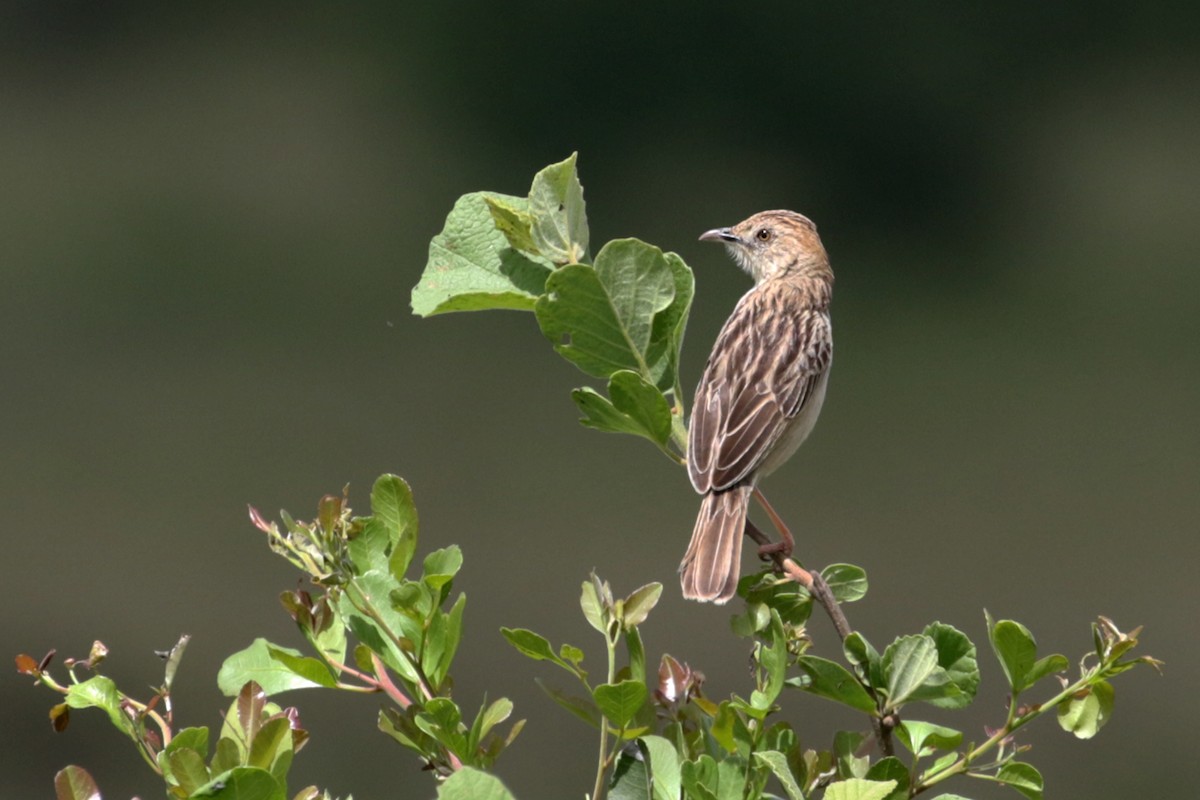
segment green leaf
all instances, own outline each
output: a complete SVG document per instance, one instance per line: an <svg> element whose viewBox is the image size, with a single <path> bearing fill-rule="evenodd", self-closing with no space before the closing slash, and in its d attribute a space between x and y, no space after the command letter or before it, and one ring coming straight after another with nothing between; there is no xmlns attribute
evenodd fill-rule
<svg viewBox="0 0 1200 800"><path fill-rule="evenodd" d="M905 719L896 729L897 737L907 750L919 757L929 756L934 750L952 750L961 744L963 735L960 731L926 722Z"/></svg>
<svg viewBox="0 0 1200 800"><path fill-rule="evenodd" d="M942 793L931 800L969 800L971 799L957 794Z"/></svg>
<svg viewBox="0 0 1200 800"><path fill-rule="evenodd" d="M1062 672L1068 669L1069 663L1066 657L1060 654L1052 654L1036 660L1026 676L1027 686L1032 686L1043 678L1051 674Z"/></svg>
<svg viewBox="0 0 1200 800"><path fill-rule="evenodd" d="M205 786L196 791L188 800L204 798L206 800L286 800L286 788L269 772L260 768L243 766L234 768L215 777Z"/></svg>
<svg viewBox="0 0 1200 800"><path fill-rule="evenodd" d="M423 573L422 582L434 589L440 589L452 580L461 568L463 561L462 552L458 545L449 545L451 546L434 551L427 555L423 563Z"/></svg>
<svg viewBox="0 0 1200 800"><path fill-rule="evenodd" d="M894 780L878 781L854 778L829 785L824 795L824 800L885 800L895 789L898 782Z"/></svg>
<svg viewBox="0 0 1200 800"><path fill-rule="evenodd" d="M862 634L856 631L850 634L843 642L843 649L846 659L853 665L861 669L869 684L876 689L886 689L886 682L883 676L881 656Z"/></svg>
<svg viewBox="0 0 1200 800"><path fill-rule="evenodd" d="M188 748L176 748L165 755L170 768L170 777L173 783L190 795L210 781L210 775L202 755L195 750Z"/></svg>
<svg viewBox="0 0 1200 800"><path fill-rule="evenodd" d="M536 679L536 683L558 705L592 726L599 728L601 717L600 712L591 696L585 698L566 694L560 690L549 687L540 679Z"/></svg>
<svg viewBox="0 0 1200 800"><path fill-rule="evenodd" d="M765 712L772 707L785 685L788 656L788 641L778 612L771 610L770 646L760 642L756 651L756 658L759 665L767 674L767 680L761 690L755 690L751 696L751 704L754 709Z"/></svg>
<svg viewBox="0 0 1200 800"><path fill-rule="evenodd" d="M896 757L890 756L882 759L872 765L865 775L866 779L876 781L885 781L892 780L896 782L896 788L883 800L907 800L910 777L907 767Z"/></svg>
<svg viewBox="0 0 1200 800"><path fill-rule="evenodd" d="M642 623L657 604L663 590L662 583L652 582L635 590L626 598L623 605L623 622L626 627L636 627Z"/></svg>
<svg viewBox="0 0 1200 800"><path fill-rule="evenodd" d="M536 256L539 252L532 236L533 217L528 211L519 208L498 196L493 195L484 197L496 228L503 234L512 248Z"/></svg>
<svg viewBox="0 0 1200 800"><path fill-rule="evenodd" d="M497 777L470 767L465 767L457 771L438 787L437 796L438 800L516 800Z"/></svg>
<svg viewBox="0 0 1200 800"><path fill-rule="evenodd" d="M804 800L802 789L795 779L789 766L785 755L777 751L759 751L753 753L753 757L768 768L780 783L790 800Z"/></svg>
<svg viewBox="0 0 1200 800"><path fill-rule="evenodd" d="M449 612L436 611L431 621L422 658L423 669L435 687L440 687L447 675L460 642L461 638L466 599L465 594L461 594Z"/></svg>
<svg viewBox="0 0 1200 800"><path fill-rule="evenodd" d="M473 725L471 736L473 746L478 746L492 729L496 725L507 719L513 711L513 703L506 698L501 698L480 710Z"/></svg>
<svg viewBox="0 0 1200 800"><path fill-rule="evenodd" d="M607 624L607 616L606 609L601 599L600 592L597 586L598 581L593 574L591 579L583 581L580 602L581 608L586 619L592 627L608 637Z"/></svg>
<svg viewBox="0 0 1200 800"><path fill-rule="evenodd" d="M255 735L247 759L247 766L258 767L266 770L270 770L277 758L285 752L290 752L292 748L292 741L290 723L286 717L276 717L265 722Z"/></svg>
<svg viewBox="0 0 1200 800"><path fill-rule="evenodd" d="M600 684L593 689L593 698L601 713L617 728L624 727L632 720L648 697L648 690L644 683L633 680L627 680L612 684Z"/></svg>
<svg viewBox="0 0 1200 800"><path fill-rule="evenodd" d="M561 660L554 651L548 640L532 631L525 629L512 629L501 627L501 634L520 652L533 660L549 660L573 672L572 666Z"/></svg>
<svg viewBox="0 0 1200 800"><path fill-rule="evenodd" d="M1020 623L1010 620L1002 620L994 623L986 611L989 633L992 645L1014 695L1026 688L1030 685L1028 678L1036 662L1036 643L1031 633Z"/></svg>
<svg viewBox="0 0 1200 800"><path fill-rule="evenodd" d="M577 153L573 153L567 160L545 167L534 176L529 195L528 211L532 219L531 234L538 251L556 264L568 264L585 260L588 251L589 237L583 191L576 172Z"/></svg>
<svg viewBox="0 0 1200 800"><path fill-rule="evenodd" d="M1092 738L1110 718L1113 710L1115 695L1112 685L1106 681L1100 680L1093 684L1084 692L1068 698L1059 704L1057 710L1057 719L1063 729L1082 739Z"/></svg>
<svg viewBox="0 0 1200 800"><path fill-rule="evenodd" d="M662 251L637 239L622 239L608 242L597 256L594 267L575 264L558 269L546 283L546 293L536 302L535 311L541 330L560 354L588 374L605 378L622 369L635 371L649 382L659 385L670 382L669 336L654 329L655 316L669 308L675 297L675 277Z"/></svg>
<svg viewBox="0 0 1200 800"><path fill-rule="evenodd" d="M719 780L719 770L718 763L711 756L702 755L694 761L686 761L681 764L681 779L686 795L689 800L717 800L718 796L717 791Z"/></svg>
<svg viewBox="0 0 1200 800"><path fill-rule="evenodd" d="M280 647L258 637L250 646L226 658L218 673L218 687L227 696L235 696L249 680L257 682L269 696L295 689L335 686L336 680L322 662L310 657L303 657L298 650Z"/></svg>
<svg viewBox="0 0 1200 800"><path fill-rule="evenodd" d="M1011 762L1001 767L996 776L997 780L1009 786L1030 800L1042 800L1044 786L1043 779L1038 770L1028 763L1018 762Z"/></svg>
<svg viewBox="0 0 1200 800"><path fill-rule="evenodd" d="M959 691L939 698L927 698L927 702L939 708L960 708L966 706L974 699L980 679L975 646L967 636L952 626L935 621L925 628L924 634L933 640L936 647L938 664L946 673L949 680Z"/></svg>
<svg viewBox="0 0 1200 800"><path fill-rule="evenodd" d="M634 741L622 749L614 765L607 795L609 800L652 800L654 795L651 776L644 748L639 741Z"/></svg>
<svg viewBox="0 0 1200 800"><path fill-rule="evenodd" d="M837 775L843 779L852 778L865 778L870 764L870 755L858 755L859 747L866 738L866 734L855 731L839 731L835 734L833 752L837 766Z"/></svg>
<svg viewBox="0 0 1200 800"><path fill-rule="evenodd" d="M669 306L655 317L651 342L661 342L667 359L667 366L658 384L662 389L672 389L671 383L678 380L680 351L694 293L694 276L691 270L677 253L667 252L663 254L672 273L674 286L674 298ZM652 351L651 356L656 358L656 352Z"/></svg>
<svg viewBox="0 0 1200 800"><path fill-rule="evenodd" d="M888 705L896 709L914 695L938 668L936 647L932 639L923 635L912 635L899 638L886 649L882 658L882 669L887 682Z"/></svg>
<svg viewBox="0 0 1200 800"><path fill-rule="evenodd" d="M626 433L644 437L663 448L671 437L672 417L670 405L660 390L646 381L637 373L630 370L619 370L611 376L608 387L610 400L589 387L574 389L571 396L584 416L579 420L584 426L605 432Z"/></svg>
<svg viewBox="0 0 1200 800"><path fill-rule="evenodd" d="M56 773L54 780L56 795L56 800L101 800L101 794L94 780L87 771L80 767L71 765Z"/></svg>
<svg viewBox="0 0 1200 800"><path fill-rule="evenodd" d="M428 261L419 282L412 291L412 307L415 314L425 316L446 312L497 309L532 310L536 300L545 290L545 283L553 267L543 259L513 249L505 235L496 225L487 199L492 198L519 212L529 210L527 199L488 192L477 192L461 196L447 217L443 230L430 241Z"/></svg>
<svg viewBox="0 0 1200 800"><path fill-rule="evenodd" d="M389 570L398 580L403 578L417 545L418 535L418 517L411 490L407 482L395 475L386 474L379 477L373 485L371 496L372 516L367 525L380 525L386 533L391 547Z"/></svg>
<svg viewBox="0 0 1200 800"><path fill-rule="evenodd" d="M131 737L134 736L133 722L121 711L121 695L113 681L105 676L97 675L85 681L70 686L66 695L65 702L67 706L78 709L96 706L106 712L113 725Z"/></svg>
<svg viewBox="0 0 1200 800"><path fill-rule="evenodd" d="M849 564L833 564L824 568L821 573L836 599L840 603L853 602L862 599L867 593L868 585L866 573L862 568Z"/></svg>
<svg viewBox="0 0 1200 800"><path fill-rule="evenodd" d="M196 751L202 755L207 754L209 746L209 729L205 727L189 727L181 730L176 733L168 744L163 748L163 752L169 753L177 749L188 748Z"/></svg>
<svg viewBox="0 0 1200 800"><path fill-rule="evenodd" d="M805 655L798 658L795 665L805 674L799 681L793 679L788 681L789 685L797 685L806 691L835 701L872 715L876 713L874 701L854 676L838 663L818 657Z"/></svg>
<svg viewBox="0 0 1200 800"><path fill-rule="evenodd" d="M680 764L679 757L675 747L669 740L660 736L649 735L640 738L639 741L643 746L649 760L654 800L677 800L680 796L681 787Z"/></svg>

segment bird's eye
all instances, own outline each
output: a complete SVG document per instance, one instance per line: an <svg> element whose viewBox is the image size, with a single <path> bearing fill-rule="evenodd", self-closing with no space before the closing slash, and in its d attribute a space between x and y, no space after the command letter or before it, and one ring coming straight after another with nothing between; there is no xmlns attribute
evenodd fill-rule
<svg viewBox="0 0 1200 800"><path fill-rule="evenodd" d="M772 234L771 230L767 228L760 228L755 234L757 239L762 242L767 242L771 240Z"/></svg>

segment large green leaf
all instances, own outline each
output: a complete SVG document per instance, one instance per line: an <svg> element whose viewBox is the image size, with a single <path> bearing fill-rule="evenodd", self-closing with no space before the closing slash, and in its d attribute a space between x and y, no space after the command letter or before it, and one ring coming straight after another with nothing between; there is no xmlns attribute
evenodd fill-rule
<svg viewBox="0 0 1200 800"><path fill-rule="evenodd" d="M616 727L623 727L631 721L646 701L649 691L643 682L632 680L626 680L613 684L603 684L596 686L593 692L593 698L597 706L607 719Z"/></svg>
<svg viewBox="0 0 1200 800"><path fill-rule="evenodd" d="M304 656L297 650L279 647L260 637L246 648L227 657L221 667L218 676L218 686L226 696L235 696L249 680L257 682L268 696L293 689L335 686L336 680L327 667L319 660Z"/></svg>
<svg viewBox="0 0 1200 800"><path fill-rule="evenodd" d="M634 370L656 386L673 381L672 359L668 355L672 331L655 330L655 316L669 309L675 299L675 273L660 249L635 239L622 239L608 242L596 257L594 267L574 263L555 271L546 284L546 294L536 302L535 311L542 330L558 352L588 374L604 378L621 369Z"/></svg>
<svg viewBox="0 0 1200 800"><path fill-rule="evenodd" d="M876 713L875 703L856 678L838 663L815 656L800 656L795 665L805 674L799 679L789 679L789 685L796 685L809 692L844 704L869 714Z"/></svg>
<svg viewBox="0 0 1200 800"><path fill-rule="evenodd" d="M111 679L101 675L97 675L85 681L70 686L65 699L66 704L72 708L98 707L107 713L113 725L130 736L134 736L133 723L121 710L121 696L115 684Z"/></svg>
<svg viewBox="0 0 1200 800"><path fill-rule="evenodd" d="M676 800L680 795L681 787L680 762L676 748L669 740L660 736L651 735L642 737L639 741L644 748L650 764L654 800Z"/></svg>
<svg viewBox="0 0 1200 800"><path fill-rule="evenodd" d="M1039 771L1030 764L1021 762L1011 762L1001 767L997 774L996 779L1011 787L1030 800L1042 800L1044 787L1043 779Z"/></svg>
<svg viewBox="0 0 1200 800"><path fill-rule="evenodd" d="M543 260L513 248L504 232L498 229L487 201L490 197L518 213L529 213L529 201L523 198L487 192L477 192L461 196L448 216L444 228L430 243L428 261L419 282L412 291L413 312L423 317L445 312L495 309L514 309L531 310L537 297L544 292L546 280L553 267Z"/></svg>

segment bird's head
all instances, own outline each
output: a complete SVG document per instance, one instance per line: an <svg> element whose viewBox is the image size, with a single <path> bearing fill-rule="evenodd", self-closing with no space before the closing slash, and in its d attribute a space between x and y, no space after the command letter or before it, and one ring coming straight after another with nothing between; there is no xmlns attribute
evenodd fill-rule
<svg viewBox="0 0 1200 800"><path fill-rule="evenodd" d="M826 253L818 235L815 224L805 216L789 210L773 210L758 213L732 227L709 230L700 236L699 240L723 242L734 260L758 282L779 277L813 278L831 281L833 276Z"/></svg>

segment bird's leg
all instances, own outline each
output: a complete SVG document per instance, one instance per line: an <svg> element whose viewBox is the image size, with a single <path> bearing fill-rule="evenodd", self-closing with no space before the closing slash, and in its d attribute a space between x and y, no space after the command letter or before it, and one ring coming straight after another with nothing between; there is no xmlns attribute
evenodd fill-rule
<svg viewBox="0 0 1200 800"><path fill-rule="evenodd" d="M759 556L764 558L778 553L785 559L791 556L794 548L794 539L788 527L757 486L752 489L753 495L765 511L781 537L781 541L774 543L760 543Z"/></svg>

